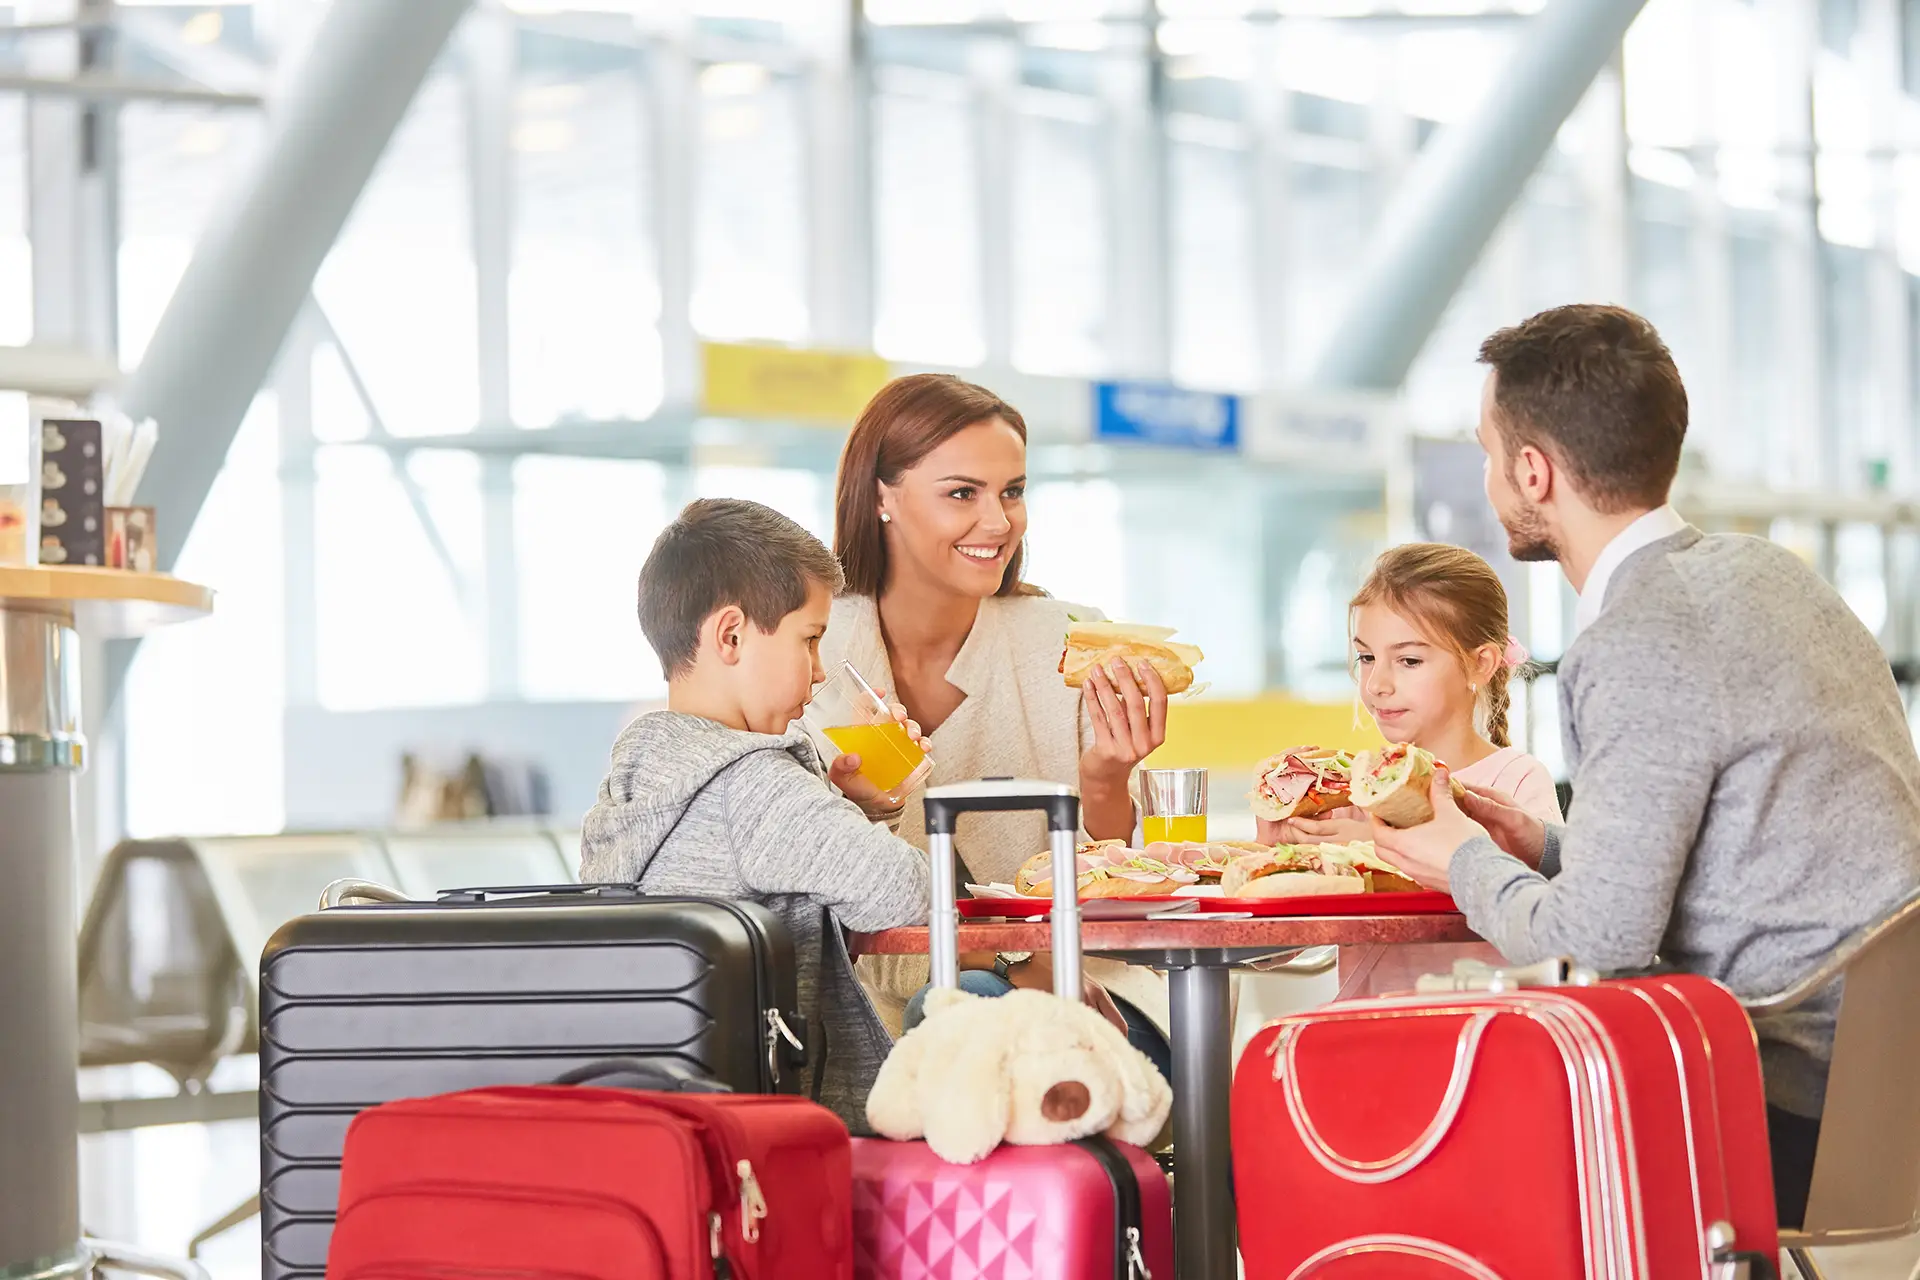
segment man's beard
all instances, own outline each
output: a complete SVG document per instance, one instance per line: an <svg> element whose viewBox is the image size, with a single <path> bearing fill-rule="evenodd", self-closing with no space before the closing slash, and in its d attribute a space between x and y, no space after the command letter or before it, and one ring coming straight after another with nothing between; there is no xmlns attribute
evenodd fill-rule
<svg viewBox="0 0 1920 1280"><path fill-rule="evenodd" d="M1510 557L1519 562L1552 562L1561 559L1558 548L1537 511L1522 500L1512 517L1495 511L1508 535Z"/></svg>

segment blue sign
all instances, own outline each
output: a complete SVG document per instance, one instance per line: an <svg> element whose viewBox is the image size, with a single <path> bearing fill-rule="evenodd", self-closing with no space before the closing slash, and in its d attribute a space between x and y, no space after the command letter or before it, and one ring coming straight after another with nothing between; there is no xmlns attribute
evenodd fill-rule
<svg viewBox="0 0 1920 1280"><path fill-rule="evenodd" d="M1164 383L1142 382L1095 382L1094 440L1098 441L1122 441L1173 448L1215 451L1237 451L1240 443L1240 398L1234 395L1191 390Z"/></svg>

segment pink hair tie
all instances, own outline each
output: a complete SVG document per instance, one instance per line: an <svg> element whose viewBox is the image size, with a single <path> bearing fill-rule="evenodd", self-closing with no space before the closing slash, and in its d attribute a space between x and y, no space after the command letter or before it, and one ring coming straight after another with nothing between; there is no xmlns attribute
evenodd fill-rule
<svg viewBox="0 0 1920 1280"><path fill-rule="evenodd" d="M1530 655L1527 650L1516 637L1510 635L1502 655L1502 664L1510 669L1517 668L1529 661Z"/></svg>

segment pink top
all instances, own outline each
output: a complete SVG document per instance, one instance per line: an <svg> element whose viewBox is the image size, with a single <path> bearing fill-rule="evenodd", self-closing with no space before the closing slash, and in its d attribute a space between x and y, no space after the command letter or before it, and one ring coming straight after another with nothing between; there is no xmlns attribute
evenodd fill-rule
<svg viewBox="0 0 1920 1280"><path fill-rule="evenodd" d="M1473 764L1454 770L1452 775L1463 783L1505 793L1523 810L1542 820L1557 823L1564 821L1551 775L1540 761L1510 745Z"/></svg>

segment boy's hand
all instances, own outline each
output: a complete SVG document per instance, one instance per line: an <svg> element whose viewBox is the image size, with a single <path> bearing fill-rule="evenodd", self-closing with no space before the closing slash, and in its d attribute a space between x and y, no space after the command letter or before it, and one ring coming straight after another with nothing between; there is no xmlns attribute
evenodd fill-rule
<svg viewBox="0 0 1920 1280"><path fill-rule="evenodd" d="M858 771L863 760L857 753L842 753L828 765L828 779L848 798L856 803L869 817L877 820L890 818L900 813L905 804L905 798L892 802L883 800L877 787ZM888 705L896 722L904 726L909 737L924 751L931 751L931 741L924 736L919 725L911 719L903 705L888 700ZM879 696L887 701L886 691L879 691Z"/></svg>

